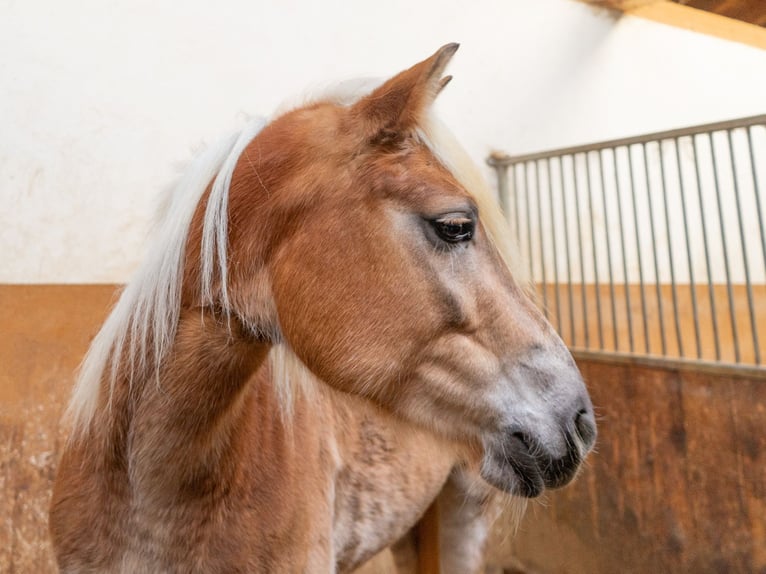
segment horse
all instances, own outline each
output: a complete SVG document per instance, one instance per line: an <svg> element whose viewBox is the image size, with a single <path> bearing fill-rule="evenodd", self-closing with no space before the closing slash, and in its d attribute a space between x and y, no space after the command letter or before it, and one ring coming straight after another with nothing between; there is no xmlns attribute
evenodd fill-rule
<svg viewBox="0 0 766 574"><path fill-rule="evenodd" d="M572 356L534 302L507 225L478 169L435 117L431 105L452 77L442 74L459 45L451 44L364 94L326 95L265 121L256 120L196 159L163 204L151 248L93 341L81 367L69 407L72 429L57 471L48 525L61 572L349 572L403 536L447 484L447 496L459 502L447 516L454 542L441 563L445 571L471 572L478 568L486 527L477 508L495 492L527 499L570 482L595 442L596 428L591 401Z"/></svg>

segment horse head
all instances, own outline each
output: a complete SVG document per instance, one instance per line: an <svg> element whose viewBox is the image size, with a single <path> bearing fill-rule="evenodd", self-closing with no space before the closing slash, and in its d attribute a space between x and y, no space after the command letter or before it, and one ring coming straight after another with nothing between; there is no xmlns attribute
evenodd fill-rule
<svg viewBox="0 0 766 574"><path fill-rule="evenodd" d="M402 417L480 451L481 477L497 488L529 498L568 482L595 441L596 429L591 401L570 353L530 297L523 277L517 276L518 254L502 246L508 234L484 191L470 188L476 180L438 134L430 115L431 104L451 78L442 74L458 46L451 43L349 105L325 100L295 109L270 122L244 149L234 171L229 196L227 306L254 334L287 345L309 370L334 388L365 397ZM192 226L190 246L204 233L199 215Z"/></svg>

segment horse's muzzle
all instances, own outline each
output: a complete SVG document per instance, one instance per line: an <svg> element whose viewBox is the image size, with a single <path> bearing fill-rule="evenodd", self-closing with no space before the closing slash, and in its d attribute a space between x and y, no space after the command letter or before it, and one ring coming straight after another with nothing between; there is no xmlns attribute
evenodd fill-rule
<svg viewBox="0 0 766 574"><path fill-rule="evenodd" d="M515 495L531 498L539 496L546 488L559 488L569 483L574 477L582 462L595 443L597 434L595 420L591 408L583 408L576 413L571 422L563 432L566 448L564 456L553 456L548 448L532 434L523 429L515 428L509 429L504 433L504 437L489 449L482 468L482 477L495 487Z"/></svg>

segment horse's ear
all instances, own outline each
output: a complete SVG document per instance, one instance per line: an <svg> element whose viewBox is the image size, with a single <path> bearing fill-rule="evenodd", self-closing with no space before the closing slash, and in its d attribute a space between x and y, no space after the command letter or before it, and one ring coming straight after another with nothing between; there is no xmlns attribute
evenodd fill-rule
<svg viewBox="0 0 766 574"><path fill-rule="evenodd" d="M405 131L416 126L422 115L430 106L436 97L453 77L442 75L447 65L458 48L460 44L452 43L444 46L429 58L394 76L354 105L352 111L356 120L362 122L364 132L369 139L381 133Z"/></svg>

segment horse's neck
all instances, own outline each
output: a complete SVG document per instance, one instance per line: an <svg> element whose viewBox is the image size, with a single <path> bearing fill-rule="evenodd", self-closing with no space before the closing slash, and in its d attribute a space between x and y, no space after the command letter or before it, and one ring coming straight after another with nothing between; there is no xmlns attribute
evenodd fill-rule
<svg viewBox="0 0 766 574"><path fill-rule="evenodd" d="M234 323L228 325L196 310L182 313L176 340L158 375L134 382L132 392L125 384L112 409L111 437L100 454L77 451L64 458L60 473L70 476L69 485L88 485L97 480L100 488L73 488L73 496L56 495L58 513L74 512L92 492L101 492L115 509L108 519L95 507L88 519L103 531L104 563L115 560L143 566L163 564L162 560L190 564L211 548L228 548L220 554L223 572L235 564L271 564L273 571L299 571L314 563L350 569L402 535L434 498L456 460L455 448L424 429L415 428L364 399L336 391L316 380L313 395L297 394L289 420L284 419L266 359L269 346L248 336ZM78 541L77 532L58 532L60 548ZM94 454L107 464L91 473L86 460ZM215 526L225 519L227 530Z"/></svg>
<svg viewBox="0 0 766 574"><path fill-rule="evenodd" d="M359 565L378 551L399 539L414 523L438 493L453 466L461 459L462 452L458 446L428 431L405 421L362 398L321 386L319 393L332 416L332 431L339 458L333 481L333 544L339 572ZM299 401L295 409L305 408L306 403Z"/></svg>
<svg viewBox="0 0 766 574"><path fill-rule="evenodd" d="M232 458L232 442L238 440L238 428L245 411L247 382L255 371L263 364L269 349L268 344L254 339L235 321L228 322L197 309L182 312L173 349L164 360L158 373L139 383L131 405L128 457L133 479L141 490L161 496L168 494L163 487L172 487L189 479L200 485L207 479L226 480L225 473L234 469L225 458Z"/></svg>

